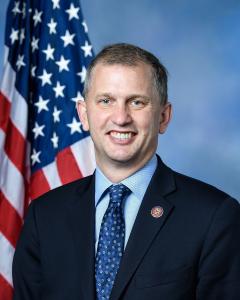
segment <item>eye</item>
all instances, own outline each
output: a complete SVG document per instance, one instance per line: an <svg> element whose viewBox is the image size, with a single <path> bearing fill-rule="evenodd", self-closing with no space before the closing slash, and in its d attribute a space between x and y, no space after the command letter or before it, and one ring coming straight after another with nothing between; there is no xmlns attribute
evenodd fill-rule
<svg viewBox="0 0 240 300"><path fill-rule="evenodd" d="M137 99L133 99L130 101L130 105L135 108L141 108L145 106L145 102L143 100Z"/></svg>
<svg viewBox="0 0 240 300"><path fill-rule="evenodd" d="M111 100L107 98L102 98L104 99L99 99L98 101L100 104L105 105L105 106L110 104Z"/></svg>

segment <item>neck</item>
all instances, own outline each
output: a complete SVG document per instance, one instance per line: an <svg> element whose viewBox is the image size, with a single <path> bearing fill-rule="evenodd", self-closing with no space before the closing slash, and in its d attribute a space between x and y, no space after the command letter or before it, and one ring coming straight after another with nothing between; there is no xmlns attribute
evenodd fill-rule
<svg viewBox="0 0 240 300"><path fill-rule="evenodd" d="M141 161L141 163L132 165L127 162L124 163L120 162L112 162L108 164L106 164L106 162L103 164L96 159L96 161L97 165L104 175L113 183L118 183L127 178L142 168L151 158L152 157L148 158L144 159L146 160Z"/></svg>

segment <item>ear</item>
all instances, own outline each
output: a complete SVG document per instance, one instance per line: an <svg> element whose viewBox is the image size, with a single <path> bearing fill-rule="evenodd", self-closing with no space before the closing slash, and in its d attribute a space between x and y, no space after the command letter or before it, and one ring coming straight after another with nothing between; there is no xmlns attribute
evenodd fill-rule
<svg viewBox="0 0 240 300"><path fill-rule="evenodd" d="M84 130L87 131L89 130L89 126L87 114L87 109L86 102L84 100L80 100L78 101L76 106L79 118L82 124Z"/></svg>
<svg viewBox="0 0 240 300"><path fill-rule="evenodd" d="M160 124L159 129L159 133L162 134L165 132L171 119L172 115L172 106L170 102L167 102L161 109Z"/></svg>

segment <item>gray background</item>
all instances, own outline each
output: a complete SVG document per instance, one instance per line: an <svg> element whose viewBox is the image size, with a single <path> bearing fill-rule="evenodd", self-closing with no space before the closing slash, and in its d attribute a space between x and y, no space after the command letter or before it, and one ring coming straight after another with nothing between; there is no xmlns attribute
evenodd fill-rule
<svg viewBox="0 0 240 300"><path fill-rule="evenodd" d="M169 98L173 105L174 110L173 119L166 134L160 137L158 151L165 162L174 169L178 171L210 183L240 199L240 51L240 0L203 0L197 1L181 0L127 0L82 0L82 9L89 28L90 39L96 52L104 45L116 42L129 42L143 47L157 55L166 66L169 72ZM0 77L2 73L3 49L3 40L7 2L2 0L0 6Z"/></svg>

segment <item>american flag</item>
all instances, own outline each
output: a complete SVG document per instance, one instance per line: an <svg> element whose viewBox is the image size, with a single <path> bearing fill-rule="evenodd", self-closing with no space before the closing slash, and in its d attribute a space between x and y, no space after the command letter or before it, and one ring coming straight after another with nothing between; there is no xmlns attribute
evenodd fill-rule
<svg viewBox="0 0 240 300"><path fill-rule="evenodd" d="M88 132L84 131L76 113L76 102L82 99L82 92L87 68L94 54L88 36L88 30L87 25L82 16L79 0L40 0L36 1L24 0L10 1L8 9L5 38L5 59L0 94L0 299L7 300L12 298L12 283L11 268L14 251L29 202L49 190L92 173L95 166L92 143Z"/></svg>

